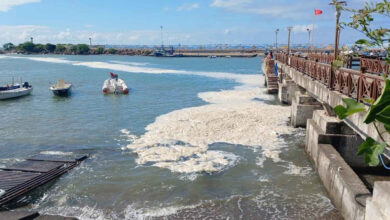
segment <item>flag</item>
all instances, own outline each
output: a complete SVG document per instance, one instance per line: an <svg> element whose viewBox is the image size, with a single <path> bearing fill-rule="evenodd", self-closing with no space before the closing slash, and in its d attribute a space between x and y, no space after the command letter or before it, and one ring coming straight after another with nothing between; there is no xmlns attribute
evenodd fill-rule
<svg viewBox="0 0 390 220"><path fill-rule="evenodd" d="M318 9L314 9L314 13L315 15L319 15L323 13L323 11Z"/></svg>

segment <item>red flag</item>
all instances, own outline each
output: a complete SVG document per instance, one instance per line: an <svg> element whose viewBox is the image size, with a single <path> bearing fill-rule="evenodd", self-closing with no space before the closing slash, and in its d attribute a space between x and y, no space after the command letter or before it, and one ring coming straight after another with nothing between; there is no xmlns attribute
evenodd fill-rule
<svg viewBox="0 0 390 220"><path fill-rule="evenodd" d="M319 15L323 13L323 11L318 9L314 9L314 13L315 15Z"/></svg>
<svg viewBox="0 0 390 220"><path fill-rule="evenodd" d="M110 76L113 77L115 76L115 74L111 72L110 71Z"/></svg>

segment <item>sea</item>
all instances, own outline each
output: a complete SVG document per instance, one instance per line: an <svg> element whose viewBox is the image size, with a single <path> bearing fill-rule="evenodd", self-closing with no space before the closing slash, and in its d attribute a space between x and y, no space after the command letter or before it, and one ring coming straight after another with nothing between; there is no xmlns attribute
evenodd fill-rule
<svg viewBox="0 0 390 220"><path fill-rule="evenodd" d="M31 95L16 99L0 101L0 167L7 166L35 154L63 155L88 154L89 158L70 172L14 202L10 208L19 207L44 214L74 217L81 219L339 219L340 215L332 204L317 174L304 150L305 130L301 128L294 128L289 125L290 107L279 104L276 96L267 94L261 69L261 58L159 58L153 57L104 55L100 56L22 55L0 55L0 84L10 83L13 76L15 81L29 82L34 89ZM129 95L102 95L102 84L109 76L109 72L114 72L125 81L130 90ZM74 85L71 97L55 97L48 88L60 78Z"/></svg>

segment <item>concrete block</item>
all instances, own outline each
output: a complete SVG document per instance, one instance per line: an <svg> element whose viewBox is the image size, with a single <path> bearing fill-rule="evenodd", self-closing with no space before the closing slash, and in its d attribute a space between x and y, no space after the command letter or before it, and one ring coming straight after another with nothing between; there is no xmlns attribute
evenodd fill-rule
<svg viewBox="0 0 390 220"><path fill-rule="evenodd" d="M292 101L291 114L291 125L294 127L306 127L306 120L311 119L315 110L323 109L322 105L313 98L308 95L302 94L300 90L295 93L295 97Z"/></svg>
<svg viewBox="0 0 390 220"><path fill-rule="evenodd" d="M318 164L318 172L320 173L320 177L333 202L345 219L364 220L365 210L364 205L367 198L371 196L369 191L364 184L351 168L344 160L338 152L330 145L320 144L318 147L319 151Z"/></svg>
<svg viewBox="0 0 390 220"><path fill-rule="evenodd" d="M372 200L385 216L389 216L390 218L390 207L388 203L390 200L390 182L388 181L376 181L374 185L373 198Z"/></svg>
<svg viewBox="0 0 390 220"><path fill-rule="evenodd" d="M376 202L374 202L372 198L368 199L367 198L366 205L365 220L369 220L373 219L378 220L386 220L390 219L390 216L389 216L382 212L382 210L381 210Z"/></svg>

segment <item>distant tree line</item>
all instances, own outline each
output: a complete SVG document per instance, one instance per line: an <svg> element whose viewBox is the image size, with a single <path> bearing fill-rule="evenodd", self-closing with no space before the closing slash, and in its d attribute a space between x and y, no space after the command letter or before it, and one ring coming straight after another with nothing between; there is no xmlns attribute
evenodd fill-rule
<svg viewBox="0 0 390 220"><path fill-rule="evenodd" d="M11 43L7 43L3 45L3 52L9 53L11 52L15 53L32 54L65 54L74 55L105 54L131 55L149 55L154 51L150 50L141 49L143 50L137 49L120 49L110 48L106 49L102 47L94 47L90 48L87 44L53 44L49 43L45 44L35 44L31 42L26 42L18 45L17 46Z"/></svg>

